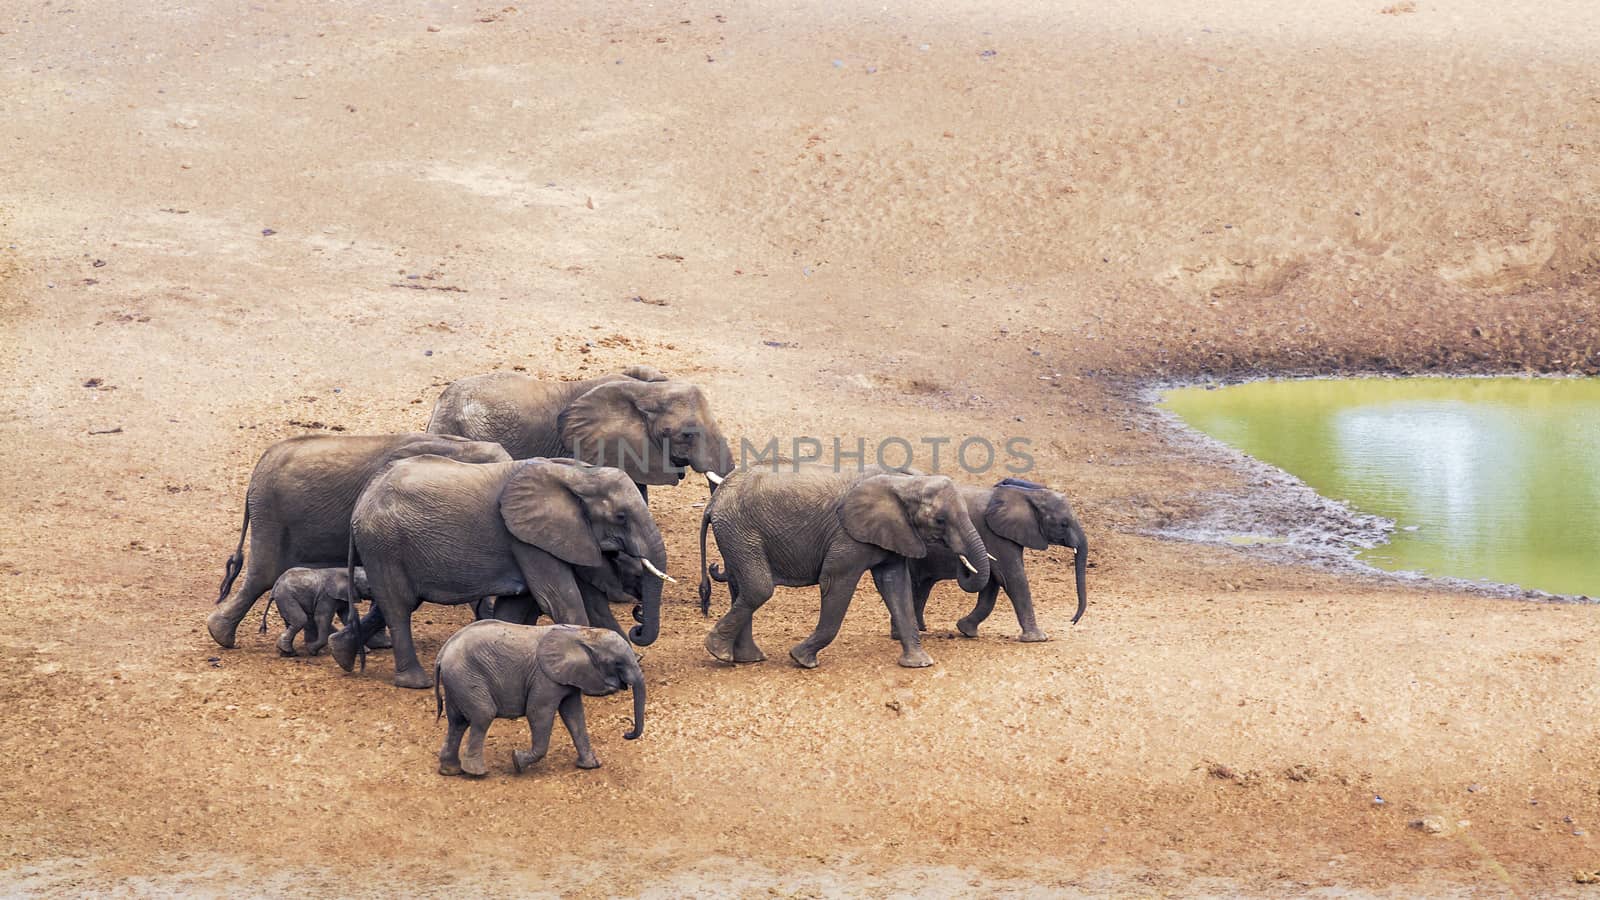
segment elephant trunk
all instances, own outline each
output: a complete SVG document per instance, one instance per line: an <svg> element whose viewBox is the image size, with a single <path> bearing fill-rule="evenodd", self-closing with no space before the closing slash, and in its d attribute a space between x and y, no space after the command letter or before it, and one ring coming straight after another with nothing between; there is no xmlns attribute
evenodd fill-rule
<svg viewBox="0 0 1600 900"><path fill-rule="evenodd" d="M974 593L982 589L990 580L990 559L987 550L974 526L968 521L958 521L952 528L955 533L949 543L951 550L965 558L967 562L959 567L957 577L958 583L965 592Z"/></svg>
<svg viewBox="0 0 1600 900"><path fill-rule="evenodd" d="M634 665L626 677L632 689L634 720L634 727L623 735L626 740L634 740L642 736L645 726L646 691L644 676L638 666Z"/></svg>
<svg viewBox="0 0 1600 900"><path fill-rule="evenodd" d="M1074 528L1073 537L1075 541L1073 545L1075 552L1075 573L1077 596L1077 611L1071 621L1075 625L1086 610L1086 574L1088 547L1086 537L1081 528Z"/></svg>
<svg viewBox="0 0 1600 900"><path fill-rule="evenodd" d="M635 645L644 646L653 643L659 634L660 608L664 582L662 578L647 569L643 574L639 605L635 610L635 617L639 624L629 631L629 638ZM662 538L656 533L651 541L647 553L643 556L659 571L666 572L666 554Z"/></svg>
<svg viewBox="0 0 1600 900"><path fill-rule="evenodd" d="M720 477L724 477L734 470L733 456L728 442L720 430L713 426L701 434L690 466L700 473L714 473Z"/></svg>

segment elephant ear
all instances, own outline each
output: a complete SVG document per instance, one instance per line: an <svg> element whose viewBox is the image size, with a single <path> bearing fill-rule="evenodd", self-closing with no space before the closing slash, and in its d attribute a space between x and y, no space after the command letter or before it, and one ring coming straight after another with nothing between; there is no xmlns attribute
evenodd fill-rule
<svg viewBox="0 0 1600 900"><path fill-rule="evenodd" d="M880 547L909 558L924 558L928 549L908 518L900 491L902 476L884 474L868 477L856 482L846 494L838 510L839 519L846 532L854 539Z"/></svg>
<svg viewBox="0 0 1600 900"><path fill-rule="evenodd" d="M559 414L558 425L562 442L574 456L592 464L622 469L635 483L675 485L679 479L678 473L668 471L670 461L664 460L661 446L652 446L646 410L653 389L658 390L661 383L626 380L608 382L597 386L577 398Z"/></svg>
<svg viewBox="0 0 1600 900"><path fill-rule="evenodd" d="M652 366L642 364L638 364L623 370L620 374L639 381L652 382L668 381L668 376Z"/></svg>
<svg viewBox="0 0 1600 900"><path fill-rule="evenodd" d="M1000 485L994 488L991 498L983 514L987 525L993 533L1030 549L1044 550L1048 545L1039 525L1037 513L1024 488Z"/></svg>
<svg viewBox="0 0 1600 900"><path fill-rule="evenodd" d="M545 673L559 684L577 688L586 693L596 694L605 692L604 665L601 654L588 645L588 629L572 625L553 625L541 641L537 653L538 662Z"/></svg>
<svg viewBox="0 0 1600 900"><path fill-rule="evenodd" d="M598 566L604 563L602 552L591 531L584 505L573 489L575 474L585 470L568 466L534 461L522 465L508 481L500 496L500 511L507 528L517 539L537 547L573 565Z"/></svg>

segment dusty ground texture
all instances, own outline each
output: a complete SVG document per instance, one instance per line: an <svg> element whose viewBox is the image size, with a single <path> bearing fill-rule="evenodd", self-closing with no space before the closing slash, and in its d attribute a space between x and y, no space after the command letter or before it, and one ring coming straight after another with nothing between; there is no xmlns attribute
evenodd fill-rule
<svg viewBox="0 0 1600 900"><path fill-rule="evenodd" d="M1594 608L1512 602L1270 565L1249 553L1139 537L1202 509L1209 491L1239 489L1236 472L1186 452L1135 399L1145 379L1266 371L1593 371L1600 366L1600 6L1586 0L1049 3L893 2L842 12L832 3L476 4L283 1L264 5L14 0L0 8L0 732L0 891L379 892L792 893L1540 894L1579 890L1573 871L1600 869ZM1021 645L1003 608L976 641L954 636L966 599L948 587L930 605L932 669L899 670L882 606L868 588L815 672L779 660L814 624L816 592L783 589L755 622L772 662L733 669L708 658L690 577L669 594L662 639L646 653L652 715L646 739L625 743L626 697L589 703L602 770L578 772L563 737L535 775L510 775L520 722L490 731L491 776L478 782L436 776L432 696L391 688L387 654L353 677L325 658L285 660L247 625L239 650L218 650L203 630L255 457L274 440L314 429L377 432L417 428L449 379L500 368L576 377L643 361L702 383L733 435L1025 435L1034 441L1038 477L1070 492L1095 538L1089 615L1072 628L1068 554L1037 554L1032 569L1050 644ZM653 495L677 575L691 573L701 484ZM442 607L419 615L425 660L468 613Z"/></svg>

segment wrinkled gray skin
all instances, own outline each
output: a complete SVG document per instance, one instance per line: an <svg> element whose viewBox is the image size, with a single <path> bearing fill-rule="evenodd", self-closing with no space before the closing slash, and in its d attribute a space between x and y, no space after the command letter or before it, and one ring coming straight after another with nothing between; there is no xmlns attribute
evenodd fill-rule
<svg viewBox="0 0 1600 900"><path fill-rule="evenodd" d="M276 580L271 591L271 603L263 608L261 632L267 631L267 614L271 605L276 604L286 628L276 641L280 655L295 656L294 639L299 634L304 633L305 648L309 655L317 655L327 644L333 632L332 623L336 614L344 621L347 601L351 594L351 572L344 568L326 568L316 569L297 567L287 571ZM356 598L367 599L371 597L364 569L356 566L353 571Z"/></svg>
<svg viewBox="0 0 1600 900"><path fill-rule="evenodd" d="M441 775L484 775L483 741L493 719L526 717L531 734L531 749L514 751L513 762L519 774L540 761L548 751L555 716L559 713L578 751L577 767L590 770L599 767L586 727L582 696L605 696L628 686L633 690L634 728L623 736L630 741L642 735L645 723L645 683L637 657L627 642L613 631L567 625L528 626L490 620L472 623L451 636L440 649L435 665L436 715L448 718L448 730L438 757ZM463 735L467 739L466 754L460 753Z"/></svg>
<svg viewBox="0 0 1600 900"><path fill-rule="evenodd" d="M472 465L431 455L397 462L375 477L363 492L352 515L351 559L358 553L367 571L376 609L392 631L396 686L425 689L432 679L418 663L409 620L422 601L458 605L495 595L497 606L512 607L520 595L530 595L561 624L617 626L604 601L608 585L627 576L614 573L619 555L648 561L665 573L666 554L660 532L633 483L621 471L567 460L534 460ZM647 573L633 615L640 623L627 635L638 645L650 644L658 635L662 579ZM339 631L330 642L334 659L349 672L366 634L363 622ZM586 603L585 582L589 582L599 603ZM605 622L591 623L590 611L604 611Z"/></svg>
<svg viewBox="0 0 1600 900"><path fill-rule="evenodd" d="M624 633L610 610L610 604L625 603L635 606L640 605L647 573L635 558L616 553L608 561L608 565L597 567L578 567L575 571L579 588L590 624ZM478 612L477 619L491 618L518 624L535 625L541 615L550 617L550 612L542 608L530 594L498 598L487 608Z"/></svg>
<svg viewBox="0 0 1600 900"><path fill-rule="evenodd" d="M671 380L650 366L635 366L620 374L573 382L548 382L513 373L494 373L457 380L446 388L435 405L427 431L501 443L514 459L572 457L594 464L623 468L646 495L648 485L677 484L685 468L722 475L733 469L732 454L701 390L691 383Z"/></svg>
<svg viewBox="0 0 1600 900"><path fill-rule="evenodd" d="M470 462L507 461L510 457L500 445L435 434L407 433L374 436L310 435L286 439L267 449L256 465L248 487L239 544L227 564L217 603L206 624L211 637L224 648L235 647L236 629L259 597L288 569L296 567L334 567L346 565L350 534L350 518L361 490L372 476L392 461L422 454L434 454ZM231 601L229 593L242 568L245 579ZM250 539L249 566L245 568L244 543L247 533ZM373 626L374 638L382 634Z"/></svg>
<svg viewBox="0 0 1600 900"><path fill-rule="evenodd" d="M966 557L978 572L970 574L974 590L990 578L987 552L949 478L886 471L836 472L827 467L781 467L780 471L741 469L729 476L712 497L701 520L701 610L708 610L711 589L706 567L705 536L708 527L714 531L727 572L711 567L709 577L729 583L732 605L706 638L706 648L716 659L732 662L755 662L766 658L753 639L752 616L779 586L820 586L821 609L815 633L789 651L796 663L810 669L817 665L816 654L834 639L862 575L870 570L902 643L901 666L922 667L932 663L916 632L907 559L919 559L941 543Z"/></svg>
<svg viewBox="0 0 1600 900"><path fill-rule="evenodd" d="M991 579L980 587L975 608L956 624L963 636L976 637L978 626L992 613L999 589L1004 589L1013 606L1025 642L1048 641L1049 635L1038 627L1024 562L1024 549L1042 550L1051 545L1074 548L1078 610L1071 621L1075 624L1086 609L1086 565L1088 549L1084 531L1069 502L1061 493L1024 481L1009 478L992 487L960 486L961 495L985 545L994 558L990 566ZM931 547L927 557L909 563L918 628L925 631L924 609L933 584L965 574L956 557L941 547Z"/></svg>

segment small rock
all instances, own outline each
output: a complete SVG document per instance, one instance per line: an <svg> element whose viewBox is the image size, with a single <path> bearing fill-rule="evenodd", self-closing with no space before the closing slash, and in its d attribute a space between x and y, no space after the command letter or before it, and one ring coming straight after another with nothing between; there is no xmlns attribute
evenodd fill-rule
<svg viewBox="0 0 1600 900"><path fill-rule="evenodd" d="M843 68L844 64L843 60L837 59L832 61L833 67L838 68Z"/></svg>
<svg viewBox="0 0 1600 900"><path fill-rule="evenodd" d="M980 52L979 57L982 59L991 59L997 56L997 51L992 49L988 49Z"/></svg>
<svg viewBox="0 0 1600 900"><path fill-rule="evenodd" d="M1430 834L1441 834L1445 829L1445 823L1441 817L1435 816L1430 816L1415 820L1410 823L1409 827Z"/></svg>
<svg viewBox="0 0 1600 900"><path fill-rule="evenodd" d="M92 267L98 268L103 267L107 265L106 261L102 259L95 259L92 263Z"/></svg>
<svg viewBox="0 0 1600 900"><path fill-rule="evenodd" d="M1478 784L1472 784L1467 787L1467 791L1471 793L1475 793L1479 792L1483 790L1482 786Z"/></svg>
<svg viewBox="0 0 1600 900"><path fill-rule="evenodd" d="M435 25L427 26L427 31L433 33L437 33L441 30L439 26Z"/></svg>
<svg viewBox="0 0 1600 900"><path fill-rule="evenodd" d="M277 233L274 229L270 228L266 228L261 231L262 236L271 236Z"/></svg>
<svg viewBox="0 0 1600 900"><path fill-rule="evenodd" d="M1373 801L1374 805L1383 805L1387 802L1380 796L1375 795Z"/></svg>
<svg viewBox="0 0 1600 900"><path fill-rule="evenodd" d="M1585 836L1586 832L1584 829L1578 828L1572 831L1573 836Z"/></svg>
<svg viewBox="0 0 1600 900"><path fill-rule="evenodd" d="M434 355L434 351L430 349L429 350L425 350L423 356L430 357Z"/></svg>
<svg viewBox="0 0 1600 900"><path fill-rule="evenodd" d="M897 713L901 712L902 706L898 700L890 700L885 702L885 707Z"/></svg>

